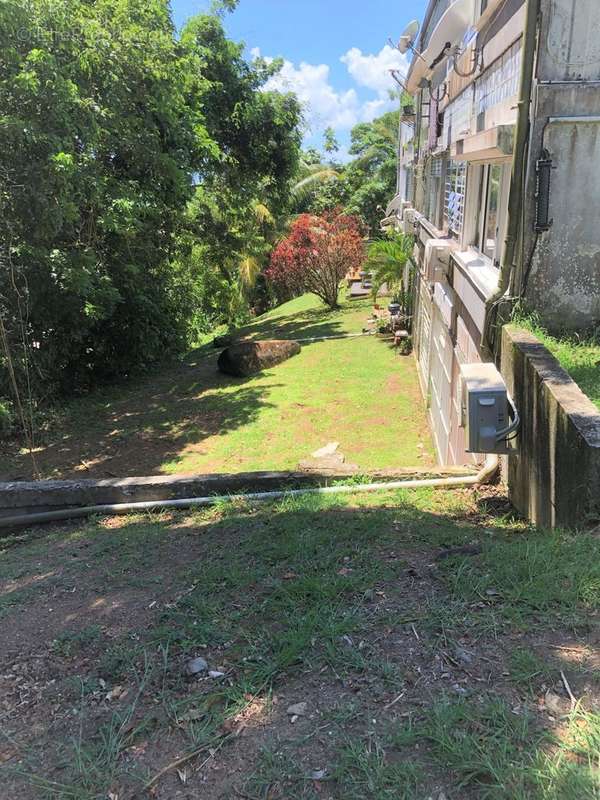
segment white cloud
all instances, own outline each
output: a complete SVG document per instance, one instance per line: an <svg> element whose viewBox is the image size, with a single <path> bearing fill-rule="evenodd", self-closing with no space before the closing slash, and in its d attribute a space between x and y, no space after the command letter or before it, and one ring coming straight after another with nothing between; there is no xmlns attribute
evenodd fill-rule
<svg viewBox="0 0 600 800"><path fill-rule="evenodd" d="M360 105L356 91L352 89L344 92L337 92L330 83L330 67L324 64L314 65L303 62L297 66L285 60L281 71L266 83L265 89L286 92L293 91L305 108L307 120L311 128L323 128L330 126L336 129L344 129L352 127L357 121Z"/></svg>
<svg viewBox="0 0 600 800"><path fill-rule="evenodd" d="M388 91L396 86L389 73L390 68L406 72L407 59L387 44L378 54L363 54L359 48L351 48L341 59L358 86L376 93L375 98L361 99L355 88L338 92L331 83L330 67L325 64L313 65L302 61L298 66L285 59L281 71L267 82L264 88L269 91L294 92L304 107L306 123L311 133L317 134L330 125L337 131L347 131L360 122L367 122L395 107L396 103L389 99ZM250 53L253 60L262 56L259 48L253 48ZM273 58L265 57L266 62L271 62Z"/></svg>
<svg viewBox="0 0 600 800"><path fill-rule="evenodd" d="M355 47L350 49L340 59L346 66L350 74L358 85L365 87L377 92L381 96L386 97L388 90L396 86L390 74L390 70L394 69L406 74L408 67L407 57L389 45L385 45L378 54L363 54L361 50Z"/></svg>
<svg viewBox="0 0 600 800"><path fill-rule="evenodd" d="M369 122L385 113L395 107L397 104L389 100L389 98L381 98L370 101L364 103L361 108L361 117L360 121Z"/></svg>
<svg viewBox="0 0 600 800"><path fill-rule="evenodd" d="M302 62L297 66L286 59L279 73L268 81L264 88L268 91L294 92L304 108L307 125L315 133L329 126L337 130L349 129L358 121L360 114L360 102L355 89L339 92L334 89L330 81L330 68L327 64L314 65ZM251 51L252 58L258 58L261 54L257 47ZM269 63L272 58L265 58Z"/></svg>

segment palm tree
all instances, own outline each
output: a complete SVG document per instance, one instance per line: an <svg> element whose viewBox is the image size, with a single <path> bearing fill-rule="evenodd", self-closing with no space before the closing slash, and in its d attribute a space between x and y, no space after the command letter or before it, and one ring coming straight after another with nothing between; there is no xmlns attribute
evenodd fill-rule
<svg viewBox="0 0 600 800"><path fill-rule="evenodd" d="M268 207L263 203L257 200L251 206L252 216L249 222L244 250L240 255L238 263L238 272L242 290L248 292L254 287L264 264L265 257L272 243L274 229L276 225L276 220Z"/></svg>
<svg viewBox="0 0 600 800"><path fill-rule="evenodd" d="M405 267L412 255L414 244L414 237L396 231L385 239L375 241L369 246L366 267L373 273L372 284L375 298L385 283L394 297L398 298L402 305L406 308L406 289L403 282Z"/></svg>
<svg viewBox="0 0 600 800"><path fill-rule="evenodd" d="M291 188L291 194L297 205L302 204L318 186L330 180L339 178L339 173L337 169L329 165L325 165L321 163L309 163L303 159L300 164L297 177Z"/></svg>

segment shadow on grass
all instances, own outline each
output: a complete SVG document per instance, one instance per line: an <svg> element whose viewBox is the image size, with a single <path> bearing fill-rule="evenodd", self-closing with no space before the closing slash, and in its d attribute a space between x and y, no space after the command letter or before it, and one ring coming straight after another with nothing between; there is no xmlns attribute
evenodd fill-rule
<svg viewBox="0 0 600 800"><path fill-rule="evenodd" d="M252 422L269 403L265 398L274 386L256 386L252 381L227 377L217 372L216 361L219 351L207 344L190 352L182 362L162 366L147 375L116 383L83 399L67 403L46 434L39 437L43 448L36 457L43 477L98 478L138 476L159 473L165 463L174 462L190 444L201 448L203 440L215 435L222 435ZM276 312L240 330L238 335L253 338L279 338L288 339L328 336L344 333L349 308L345 307L332 311L324 306L279 316ZM0 480L31 480L31 466L27 454L14 454L19 445L8 443L0 454ZM236 386L236 392L222 390ZM356 307L360 314L367 309Z"/></svg>
<svg viewBox="0 0 600 800"><path fill-rule="evenodd" d="M175 460L186 446L195 445L201 448L203 440L216 435L222 436L255 420L264 408L271 407L266 397L277 384L253 384L251 379L232 378L217 372L216 355L213 351L209 357L202 353L194 360L155 374L129 381L70 404L65 411L63 419L48 436L49 443L36 457L44 477L106 478L156 474L166 462ZM31 479L28 457L23 454L7 460L0 468L0 480ZM234 386L236 391L224 391Z"/></svg>
<svg viewBox="0 0 600 800"><path fill-rule="evenodd" d="M282 339L296 339L317 337L333 336L344 332L341 316L345 312L324 307L299 312L291 317L266 319L241 330L241 334L253 339L258 339L275 336Z"/></svg>
<svg viewBox="0 0 600 800"><path fill-rule="evenodd" d="M327 732L333 780L327 785L333 797L422 797L430 794L428 770L442 771L449 796L489 797L501 800L594 798L593 750L600 737L600 722L589 713L557 750L539 729L549 724L534 706L515 714L515 697L505 684L505 657L514 650L515 631L572 640L574 627L586 632L600 606L600 574L593 537L533 532L517 521L484 520L476 506L467 509L458 495L390 494L381 507L365 496L348 505L330 498L287 498L269 507L226 502L210 510L119 519L116 530L108 520L95 520L47 533L48 545L41 559L39 533L3 556L2 585L63 564L63 579L78 587L78 613L67 615L71 595L54 591L45 637L60 643L37 669L60 681L78 669L82 655L89 666L79 714L65 717L58 741L48 703L36 703L35 720L25 714L11 722L13 737L27 740L34 721L37 739L28 751L27 772L44 781L35 748L59 748L83 729L86 759L62 760L52 771L54 798L105 796L117 785L136 790L144 778L144 763L122 757L140 742L152 753L151 772L200 744L220 748L223 729L252 699L299 684L319 709L344 692L352 698L366 721L350 735L357 754L378 751L382 758L357 760L340 770L349 741L345 731L332 724ZM134 726L118 725L112 733L126 732L109 753L96 747L106 740L106 715L99 715L94 686L100 680L139 687ZM434 657L457 640L469 642L470 661L466 674L484 675L474 698L448 697ZM192 694L180 671L186 658L200 653L230 676L223 686L199 682ZM280 747L276 715L270 714L255 740L252 725L244 732L244 763L256 763L265 738ZM217 756L222 768L208 779L225 781L213 796L235 796L227 777L236 746L231 742ZM412 790L392 783L401 774L386 768L408 757L419 771L410 776ZM44 586L39 583L21 602L43 614ZM299 764L299 753L284 713L285 751ZM21 645L22 656L41 648L38 626ZM304 797L297 785L282 785L283 796ZM18 789L10 758L0 769ZM174 796L177 775L166 777L165 796ZM134 718L128 702L121 705L117 720ZM448 549L477 544L477 549L448 556ZM404 680L404 669L420 675L418 682ZM1 626L14 629L11 609ZM197 724L180 724L192 710ZM305 675L319 673L316 690ZM575 676L569 675L575 693L582 692ZM401 690L404 704L389 705ZM364 795L364 785L380 786L376 791ZM369 724L377 706L377 731ZM420 750L406 750L414 742L423 742ZM105 605L96 603L100 585ZM318 717L316 731L327 727Z"/></svg>

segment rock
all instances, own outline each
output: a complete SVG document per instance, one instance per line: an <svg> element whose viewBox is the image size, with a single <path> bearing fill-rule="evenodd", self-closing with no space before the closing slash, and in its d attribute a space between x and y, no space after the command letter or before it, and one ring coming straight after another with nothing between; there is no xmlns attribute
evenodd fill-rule
<svg viewBox="0 0 600 800"><path fill-rule="evenodd" d="M221 372L238 377L248 377L261 371L276 365L299 353L301 348L298 342L285 340L267 340L254 342L239 342L228 347L220 354L218 361L218 367Z"/></svg>
<svg viewBox="0 0 600 800"><path fill-rule="evenodd" d="M466 650L460 647L455 647L455 656L457 660L467 665L471 664L473 661L473 656Z"/></svg>
<svg viewBox="0 0 600 800"><path fill-rule="evenodd" d="M307 711L307 702L301 702L292 705L288 707L286 712L288 716L293 717L305 716Z"/></svg>
<svg viewBox="0 0 600 800"><path fill-rule="evenodd" d="M338 451L327 455L316 457L312 456L304 459L299 462L298 467L299 471L312 472L310 471L323 472L329 471L333 472L342 471L346 473L358 472L358 465L347 462L343 453Z"/></svg>
<svg viewBox="0 0 600 800"><path fill-rule="evenodd" d="M207 711L200 709L190 709L179 717L180 721L187 722L192 722L201 720L207 716Z"/></svg>
<svg viewBox="0 0 600 800"><path fill-rule="evenodd" d="M209 677L213 679L217 679L221 678L225 676L225 673L217 670L212 670L208 672Z"/></svg>
<svg viewBox="0 0 600 800"><path fill-rule="evenodd" d="M190 676L194 676L202 674L208 672L208 664L206 660L202 657L198 657L188 661L185 668L186 674Z"/></svg>
<svg viewBox="0 0 600 800"><path fill-rule="evenodd" d="M339 442L331 442L311 454L312 458L321 458L332 455L338 450L339 446Z"/></svg>
<svg viewBox="0 0 600 800"><path fill-rule="evenodd" d="M551 714L555 716L562 716L568 712L568 704L566 700L560 696L550 691L547 691L544 698L546 710Z"/></svg>
<svg viewBox="0 0 600 800"><path fill-rule="evenodd" d="M106 694L105 699L108 701L117 700L123 698L128 694L128 690L121 685L117 685L110 691Z"/></svg>

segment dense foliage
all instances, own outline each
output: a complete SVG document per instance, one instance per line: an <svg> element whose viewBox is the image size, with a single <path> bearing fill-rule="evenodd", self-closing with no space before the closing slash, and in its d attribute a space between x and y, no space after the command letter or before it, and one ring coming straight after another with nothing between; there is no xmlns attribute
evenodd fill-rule
<svg viewBox="0 0 600 800"><path fill-rule="evenodd" d="M389 292L396 297L402 290L405 277L405 271L413 252L414 244L414 237L403 233L392 231L384 238L372 242L369 247L366 268L371 271L373 293L376 297L383 285L387 285Z"/></svg>
<svg viewBox="0 0 600 800"><path fill-rule="evenodd" d="M319 213L337 207L343 208L345 213L358 216L367 227L371 237L380 235L379 223L384 215L384 209L396 192L397 149L399 118L399 111L393 111L386 114L370 123L360 123L351 131L350 162L343 166L324 158L316 159L313 151L304 155L303 164L308 162L307 156L311 157L310 164L311 174L305 173L305 181L302 185L303 192L296 197L297 211ZM337 144L331 142L331 133L326 130L324 138L324 150L329 154L336 151Z"/></svg>
<svg viewBox="0 0 600 800"><path fill-rule="evenodd" d="M266 274L284 294L292 295L305 291L312 292L331 308L337 307L340 283L348 271L359 269L364 262L365 254L360 220L332 210L320 216L305 214L299 216L292 225L288 235L282 239L272 253L271 262Z"/></svg>
<svg viewBox="0 0 600 800"><path fill-rule="evenodd" d="M177 36L166 0L15 0L0 5L0 228L0 397L16 386L24 393L48 395L58 391L82 391L99 378L125 373L187 346L197 332L241 305L243 264L269 252L268 205L286 206L298 162L300 109L295 97L261 91L279 65L244 61L241 46L226 39L218 14L193 18ZM221 10L235 6L235 2L218 3Z"/></svg>
<svg viewBox="0 0 600 800"><path fill-rule="evenodd" d="M192 18L179 33L174 28L167 0L12 0L0 4L0 431L8 431L16 408L23 427L29 400L83 392L99 380L125 374L189 347L202 333L221 323L236 324L280 299L311 287L330 304L337 302L337 283L350 265L363 256L357 219L371 236L378 236L382 209L394 192L398 114L392 113L352 130L351 162L344 166L335 160L339 146L332 128L324 132L324 156L313 148L301 154L301 110L296 97L263 90L281 63L244 59L242 46L225 37L221 16L236 7L237 0L213 0L213 13ZM286 245L303 231L318 243L320 267L305 268L300 283L275 273ZM309 222L302 214L320 217L319 229ZM342 266L340 254L345 247L353 252Z"/></svg>

